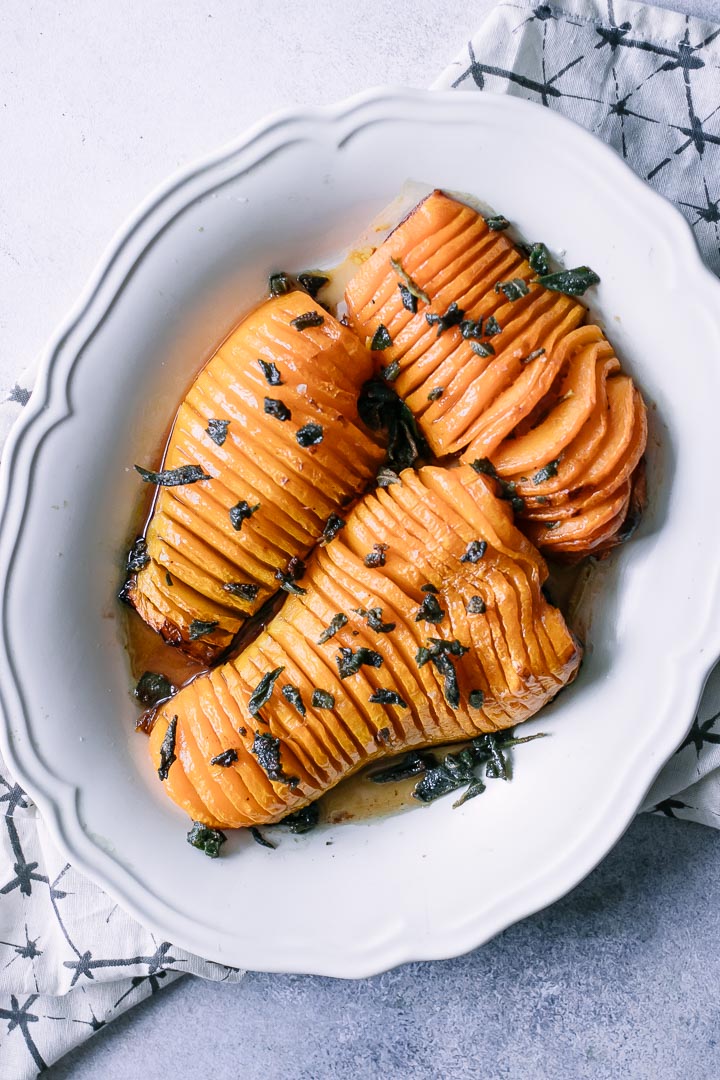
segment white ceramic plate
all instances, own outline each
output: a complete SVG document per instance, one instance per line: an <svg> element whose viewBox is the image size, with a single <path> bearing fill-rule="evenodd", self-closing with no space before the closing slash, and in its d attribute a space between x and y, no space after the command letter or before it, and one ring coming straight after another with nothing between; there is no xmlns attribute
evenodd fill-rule
<svg viewBox="0 0 720 1080"><path fill-rule="evenodd" d="M562 895L601 859L627 826L657 772L687 729L710 663L720 651L717 538L720 533L720 501L709 496L716 485L717 403L720 399L720 286L702 266L689 230L678 213L641 183L606 146L556 114L511 97L379 90L329 108L287 112L257 127L235 145L172 181L148 201L117 238L78 306L48 348L38 386L5 451L2 474L0 695L4 720L1 748L18 779L36 800L65 855L141 921L178 944L209 958L255 969L363 976L407 960L457 955ZM234 323L247 297L258 297L268 270L328 264L409 179L476 194L517 223L524 235L566 252L566 265L589 264L603 277L592 304L651 405L650 507L637 538L601 568L582 617L590 620L587 658L578 682L529 727L554 733L517 753L513 784L492 783L484 796L456 810L448 799L416 812L284 837L274 853L235 835L220 860L205 859L185 842L187 820L160 791L135 721L115 595L139 483L131 463L151 460L192 374Z"/></svg>

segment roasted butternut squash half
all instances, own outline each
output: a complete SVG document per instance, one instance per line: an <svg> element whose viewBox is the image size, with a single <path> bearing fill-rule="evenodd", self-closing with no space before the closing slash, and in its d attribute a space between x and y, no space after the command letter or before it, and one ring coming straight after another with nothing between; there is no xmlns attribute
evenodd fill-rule
<svg viewBox="0 0 720 1080"><path fill-rule="evenodd" d="M240 323L199 374L177 413L161 473L146 476L161 481L146 535L146 561L126 593L139 614L170 643L209 662L227 647L241 624L281 587L291 587L296 560L303 559L346 505L367 487L385 453L358 418L357 400L362 385L372 372L372 357L355 335L316 305L306 293L296 291L270 299Z"/></svg>
<svg viewBox="0 0 720 1080"><path fill-rule="evenodd" d="M548 603L541 589L547 571L542 557L513 524L510 506L494 495L491 480L464 465L452 468L429 467L401 472L399 481L362 497L335 538L316 548L298 588L255 641L235 659L192 681L159 710L150 739L150 753L168 795L196 821L214 828L271 824L310 802L369 761L406 749L462 740L515 725L533 715L575 677L581 653L559 610Z"/></svg>
<svg viewBox="0 0 720 1080"><path fill-rule="evenodd" d="M521 251L506 234L503 219L486 219L469 207L437 191L421 202L359 269L345 290L350 324L375 352L376 364L410 408L435 456L460 454L465 462L490 460L506 492L510 484L519 524L542 550L573 559L605 550L628 532L629 516L636 517L643 482L639 469L647 437L646 410L640 394L625 374L600 328L587 324L587 311L576 299L540 284L537 260Z"/></svg>

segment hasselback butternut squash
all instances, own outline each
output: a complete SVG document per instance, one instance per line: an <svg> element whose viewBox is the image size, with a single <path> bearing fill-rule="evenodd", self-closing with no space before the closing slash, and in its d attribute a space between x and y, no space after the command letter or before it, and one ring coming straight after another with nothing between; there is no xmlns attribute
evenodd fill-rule
<svg viewBox="0 0 720 1080"><path fill-rule="evenodd" d="M495 496L490 479L463 465L453 468L428 467L401 472L400 480L361 498L334 539L316 549L299 584L303 592L289 597L261 634L237 658L192 681L158 711L149 747L167 794L195 820L215 828L270 824L308 803L371 760L409 748L450 742L509 727L531 716L575 676L581 654L559 611L548 603L541 589L547 570L541 555L513 524L510 506Z"/></svg>
<svg viewBox="0 0 720 1080"><path fill-rule="evenodd" d="M512 485L519 524L542 550L573 559L605 550L625 535L631 506L636 519L643 489L639 471L647 436L645 405L598 326L587 324L587 311L577 300L541 285L527 257L504 232L495 230L478 212L437 190L418 205L368 259L350 281L345 294L350 324L364 341L375 348L376 368L383 371L409 406L435 455L461 455L464 461L490 460L506 491Z"/></svg>
<svg viewBox="0 0 720 1080"><path fill-rule="evenodd" d="M194 467L202 476L192 482L160 487L147 531L147 563L130 584L127 596L142 617L171 643L204 660L211 660L230 644L241 623L292 577L293 560L302 559L322 535L328 523L369 484L384 453L358 418L357 399L362 383L371 375L372 359L357 337L298 290L266 301L237 327L199 374L177 413L163 465L173 481L173 470Z"/></svg>

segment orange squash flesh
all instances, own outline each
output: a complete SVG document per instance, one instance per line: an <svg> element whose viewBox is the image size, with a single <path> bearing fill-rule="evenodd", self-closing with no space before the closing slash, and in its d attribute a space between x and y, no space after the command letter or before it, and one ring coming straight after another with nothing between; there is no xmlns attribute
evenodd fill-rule
<svg viewBox="0 0 720 1080"><path fill-rule="evenodd" d="M372 372L372 357L349 330L324 311L322 325L297 331L290 321L316 307L306 293L294 292L267 301L241 323L202 370L177 413L163 468L199 464L212 479L182 486L160 488L147 532L149 563L137 576L128 596L140 615L170 642L203 659L211 660L229 645L241 624L278 590L277 571L285 572L292 557L303 558L318 540L330 514L339 512L368 485L383 457L382 449L364 428L357 415L358 392ZM295 436L308 423L322 425L322 442L302 447ZM258 509L235 530L228 512L241 500ZM207 432L209 419L229 420L225 439L220 446ZM265 398L282 402L292 415L283 421L265 411ZM258 361L275 364L282 384L270 386ZM225 590L227 584L255 586L257 595L247 599ZM189 629L193 621L218 624L193 642Z"/></svg>
<svg viewBox="0 0 720 1080"><path fill-rule="evenodd" d="M345 296L351 326L367 345L380 325L386 326L393 344L375 356L377 369L395 363L399 372L393 384L412 411L434 455L460 454L465 462L488 457L502 480L513 483L524 503L518 521L543 551L574 559L606 549L625 526L612 493L626 488L643 456L647 435L645 407L599 327L587 323L587 310L574 299L542 288L525 257L504 231L492 232L478 212L437 190L421 202L359 269L348 285ZM454 302L468 321L496 319L501 331L481 338L481 356L456 324L438 332L425 316L442 316ZM431 302L418 301L415 314L404 306L399 287L403 282L390 260L397 260ZM510 302L496 284L517 279L526 284L527 293ZM558 532L537 523L574 517Z"/></svg>
<svg viewBox="0 0 720 1080"><path fill-rule="evenodd" d="M530 717L575 676L581 654L559 611L548 603L540 589L548 571L540 554L512 523L509 506L494 495L491 481L465 466L449 469L430 467L402 472L401 482L362 497L335 540L316 549L300 584L306 593L290 597L256 640L235 659L192 681L159 711L149 742L155 768L170 721L177 716L175 756L163 785L168 795L195 820L220 828L272 823L315 799L346 776L378 757L410 748L450 742L511 726ZM418 666L417 652L433 638L460 642L469 651L453 659L460 699L455 706L446 699L444 679L431 662ZM342 678L336 660L342 647L354 651L362 647L375 651L383 662ZM281 777L270 778L257 758L257 732L279 740ZM248 700L263 676L277 667L283 668L267 704L253 717ZM417 617L427 593L425 585L433 585L443 616L437 624ZM378 688L396 691L408 707L369 701ZM386 632L371 629L364 611L380 607L382 622L395 624ZM335 697L331 710L312 706L313 690L325 690ZM339 612L349 620L328 641L317 641ZM385 565L368 567L364 560L376 544L384 544ZM461 559L473 540L488 544L476 562ZM285 685L301 692L304 714L282 693ZM238 756L227 768L210 760L231 748ZM483 614L468 612L470 599L480 595L486 605ZM482 708L469 706L470 690L483 690Z"/></svg>

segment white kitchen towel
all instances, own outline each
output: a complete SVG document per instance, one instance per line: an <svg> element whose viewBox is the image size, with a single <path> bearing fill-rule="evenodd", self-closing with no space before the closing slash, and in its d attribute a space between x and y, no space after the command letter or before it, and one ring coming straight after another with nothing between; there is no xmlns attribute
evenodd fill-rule
<svg viewBox="0 0 720 1080"><path fill-rule="evenodd" d="M435 83L435 88L516 93L561 111L609 142L643 178L671 199L690 220L708 265L720 273L720 28L697 20L622 0L568 0L562 5L507 1L498 5L460 55ZM64 861L53 846L35 807L0 764L0 922L0 1076L5 1080L27 1080L131 1006L186 972L217 980L238 980L243 972L204 961L155 938ZM720 668L712 676L689 738L664 770L651 796L660 812L720 826ZM35 371L21 371L13 358L0 357L0 443L29 397Z"/></svg>

